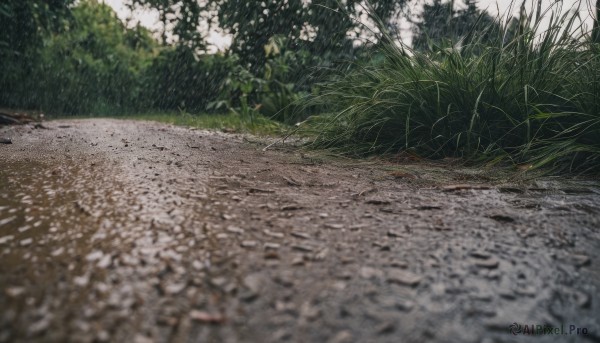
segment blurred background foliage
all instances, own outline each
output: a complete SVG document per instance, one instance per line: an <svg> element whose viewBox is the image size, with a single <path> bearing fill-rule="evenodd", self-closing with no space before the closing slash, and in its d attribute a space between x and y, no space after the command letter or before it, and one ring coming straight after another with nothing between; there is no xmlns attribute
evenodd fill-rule
<svg viewBox="0 0 600 343"><path fill-rule="evenodd" d="M296 133L310 137L314 146L349 154L386 154L406 151L431 158L458 157L492 165L505 161L530 168L550 166L556 170L600 170L600 24L600 0L587 0L593 24L590 30L580 26L579 9L561 14L561 2L553 2L548 9L542 9L542 1L512 3L520 8L520 15L494 18L478 8L476 0L433 0L425 3L414 0L259 0L129 0L130 9L143 8L159 15L156 32L121 21L111 7L97 0L2 0L0 10L0 108L37 110L56 115L123 115L146 113L180 113L187 121L249 128L251 132L268 127L270 131L297 123ZM230 35L232 42L228 49L216 52L209 39L211 31ZM406 44L407 35L400 31L401 18L412 23L412 44ZM418 4L417 15L409 12Z"/></svg>
<svg viewBox="0 0 600 343"><path fill-rule="evenodd" d="M114 115L152 111L181 111L192 113L232 112L247 116L263 115L287 123L305 120L309 115L328 112L327 103L318 106L298 105L298 100L309 94L318 95L324 81L330 82L358 65L383 63L386 57L378 43L357 45L355 40L373 37L371 30L386 31L381 37L398 38L398 18L410 11L413 0L381 0L368 3L361 0L271 0L257 1L235 0L128 0L130 8L146 8L157 12L163 29L153 33L139 25L131 27L119 20L112 8L97 0L3 0L0 7L0 107L40 110L51 114ZM453 1L435 0L424 5L413 26L412 47L415 51L434 52L450 47L469 44L469 37L477 37L478 44L487 37L496 37L501 26L489 15L478 9L476 0L460 0L460 7ZM207 39L208 32L215 29L232 35L232 44L228 50L211 53ZM382 22L369 28L360 22L374 16ZM514 19L511 35L516 35L517 23ZM592 39L599 40L596 26Z"/></svg>
<svg viewBox="0 0 600 343"><path fill-rule="evenodd" d="M353 40L363 29L355 19L367 14L361 1L316 0L311 2L300 0L279 1L211 0L130 0L130 7L157 10L164 29L160 32L152 32L141 26L129 27L118 19L112 8L96 0L5 0L0 5L0 59L2 66L0 77L0 107L32 109L60 115L114 115L157 110L196 113L233 111L242 114L262 114L288 123L306 116L306 108L295 105L297 100L317 89L316 84L341 62L355 61L368 55L365 49L353 45ZM232 35L233 41L229 50L208 54L207 32L215 28ZM410 0L385 0L376 2L374 9L381 18L391 20Z"/></svg>

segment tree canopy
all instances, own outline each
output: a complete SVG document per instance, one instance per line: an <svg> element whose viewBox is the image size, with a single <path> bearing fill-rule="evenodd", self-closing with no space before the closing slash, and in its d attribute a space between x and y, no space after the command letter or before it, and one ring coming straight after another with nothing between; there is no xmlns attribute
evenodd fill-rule
<svg viewBox="0 0 600 343"><path fill-rule="evenodd" d="M46 1L26 0L4 0L0 5L0 26L3 28L0 31L0 57L4 58L8 58L23 54L27 49L34 48L40 45L40 41L44 32L55 31L63 29L70 15L69 7L75 0L50 0Z"/></svg>
<svg viewBox="0 0 600 343"><path fill-rule="evenodd" d="M365 14L364 0L348 0L344 1L332 0L290 0L286 1L274 0L257 1L235 0L208 0L201 2L194 0L132 0L132 7L139 6L158 10L164 27L171 26L179 44L197 47L206 47L205 39L200 32L206 31L206 25L220 28L234 37L230 52L239 56L242 63L248 64L255 71L263 67L266 56L264 48L272 37L284 37L286 42L292 47L304 47L313 53L328 54L338 54L349 51L353 45L346 33L355 28L360 28L361 24L353 19ZM376 14L385 21L389 21L394 13L411 0L383 0L375 2L372 6Z"/></svg>
<svg viewBox="0 0 600 343"><path fill-rule="evenodd" d="M413 44L413 48L420 50L428 50L432 45L457 44L462 40L469 36L469 32L473 30L478 31L489 30L498 26L493 17L477 8L477 0L463 0L464 8L455 10L455 4L454 0L444 2L441 0L435 0L430 4L424 4L423 11L414 27ZM468 43L463 40L462 43Z"/></svg>
<svg viewBox="0 0 600 343"><path fill-rule="evenodd" d="M141 7L157 11L163 26L158 38L139 25L133 27L119 20L111 7L96 0L6 0L0 4L0 54L4 69L0 77L0 106L35 107L61 113L102 113L150 108L164 110L211 111L219 107L214 103L226 103L229 110L245 102L244 106L260 108L265 115L291 118L291 111L280 111L304 95L318 91L318 81L333 75L336 64L350 60L369 59L370 44L356 49L353 40L364 38L368 29L362 22L371 15L378 18L378 28L393 31L399 13L412 0L383 0L370 2L363 0L266 0L262 1L226 0L127 0L132 8ZM454 12L440 0L435 0L432 5L426 5L422 20L417 24L415 46L424 46L429 39L457 38L466 33L477 20L490 21L489 16L481 16L473 0L466 0L466 9ZM225 53L209 54L207 35L210 30L220 30L233 36L231 47ZM338 64L345 68L352 68L348 63Z"/></svg>
<svg viewBox="0 0 600 343"><path fill-rule="evenodd" d="M74 0L50 0L46 1L32 0L5 0L0 3L0 59L2 66L0 73L0 103L9 103L16 84L38 65L39 54L42 49L44 36L56 32L66 29L71 18L70 6Z"/></svg>

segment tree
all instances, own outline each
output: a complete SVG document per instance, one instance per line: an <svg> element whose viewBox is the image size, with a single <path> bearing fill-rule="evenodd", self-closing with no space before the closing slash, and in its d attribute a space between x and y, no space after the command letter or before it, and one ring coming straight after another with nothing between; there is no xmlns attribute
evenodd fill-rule
<svg viewBox="0 0 600 343"><path fill-rule="evenodd" d="M3 0L0 4L0 61L1 65L0 78L0 104L6 105L11 102L13 90L27 75L28 71L34 68L37 62L44 35L49 33L63 30L67 25L70 14L70 6L74 0Z"/></svg>
<svg viewBox="0 0 600 343"><path fill-rule="evenodd" d="M132 6L151 7L158 10L164 27L173 25L173 34L179 38L177 44L186 44L190 41L200 41L204 38L199 32L206 31L206 25L217 26L234 36L230 52L239 56L241 63L256 73L263 68L266 58L264 47L272 37L283 37L291 49L307 48L313 53L335 55L352 49L352 43L347 36L347 32L361 25L351 17L360 17L361 12L365 11L363 0L315 0L308 2L304 0L270 0L258 1L236 0L132 0ZM371 3L375 14L389 23L390 16L411 0L382 0ZM315 36L309 41L301 34L308 31ZM163 41L166 42L166 34L163 30Z"/></svg>
<svg viewBox="0 0 600 343"><path fill-rule="evenodd" d="M242 65L257 73L263 68L266 58L266 54L264 48L272 37L279 36L285 38L286 43L295 44L300 37L300 33L307 20L307 7L302 0L290 0L286 1L272 0L263 1L229 0L218 1L218 20L221 27L233 35L233 42L231 48L231 52L236 54L240 57Z"/></svg>
<svg viewBox="0 0 600 343"><path fill-rule="evenodd" d="M30 49L38 46L44 33L59 30L63 28L69 15L70 7L74 0L4 0L0 5L0 37L0 56L4 58L10 58L16 56L22 56Z"/></svg>
<svg viewBox="0 0 600 343"><path fill-rule="evenodd" d="M267 1L221 0L218 5L219 23L222 27L234 34L234 42L232 51L240 56L241 60L249 63L255 71L259 69L264 65L266 56L263 48L272 37L282 36L293 51L304 47L313 54L333 58L351 53L352 49L352 41L347 33L354 29L361 30L360 24L354 19L360 17L368 10L363 0L315 0L308 2L301 0L290 0L286 1L274 0ZM386 23L390 23L390 17L410 0L381 0L371 3L370 7L378 17L382 18ZM312 39L307 40L301 33L312 33Z"/></svg>
<svg viewBox="0 0 600 343"><path fill-rule="evenodd" d="M478 32L478 36L486 38L491 29L497 29L498 25L490 15L478 9L476 0L463 0L466 8L456 11L454 9L454 1L444 2L441 0L434 0L432 4L425 4L420 19L415 25L413 36L413 48L417 50L426 50L430 49L432 45L456 44L463 40L462 44L469 44L464 39L470 36L469 33L474 32Z"/></svg>
<svg viewBox="0 0 600 343"><path fill-rule="evenodd" d="M170 30L176 39L176 45L186 46L194 51L197 50L203 50L206 48L205 41L205 37L200 28L205 24L208 24L203 21L209 17L210 7L215 0L197 1L199 0L130 0L129 4L132 9L139 6L147 8L152 8L157 10L163 27L161 35L163 45L167 45L167 37Z"/></svg>
<svg viewBox="0 0 600 343"><path fill-rule="evenodd" d="M71 114L124 112L138 104L142 90L140 75L156 52L157 44L148 31L140 26L128 30L110 7L95 0L82 0L60 12L53 12L55 17L50 17L55 24L45 25L40 17L36 17L37 33L23 45L3 50L8 59L2 59L3 72L0 76L0 105L10 107L43 109L52 113ZM44 15L48 16L47 7L42 6ZM32 8L39 10L40 4L33 4Z"/></svg>

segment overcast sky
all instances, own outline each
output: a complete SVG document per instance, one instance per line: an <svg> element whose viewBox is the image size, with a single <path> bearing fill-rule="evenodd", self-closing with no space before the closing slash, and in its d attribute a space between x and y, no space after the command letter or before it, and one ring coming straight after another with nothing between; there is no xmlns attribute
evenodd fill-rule
<svg viewBox="0 0 600 343"><path fill-rule="evenodd" d="M126 0L101 0L115 9L119 17L124 20L130 17L139 22L144 26L151 28L161 27L158 24L158 16L156 12L148 11L138 11L131 14L125 5ZM495 17L498 13L505 14L510 10L514 14L518 14L519 9L519 5L511 5L512 0L478 0L479 9L485 9ZM579 5L582 17L590 29L592 23L589 9L596 0L557 0L563 4L563 11L574 8L574 6ZM216 32L210 32L207 41L222 49L228 46L231 39ZM542 0L542 9L548 8L550 4L556 2L549 0ZM532 2L538 3L536 0L527 0L526 8L531 10ZM457 5L462 2L461 0L454 0ZM408 33L404 39L410 38ZM255 0L246 0L250 2ZM420 4L415 6L421 7ZM520 4L520 0L516 3Z"/></svg>

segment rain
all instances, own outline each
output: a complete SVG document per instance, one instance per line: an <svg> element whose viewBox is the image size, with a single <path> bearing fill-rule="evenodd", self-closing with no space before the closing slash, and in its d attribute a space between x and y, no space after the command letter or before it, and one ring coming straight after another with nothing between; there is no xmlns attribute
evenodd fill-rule
<svg viewBox="0 0 600 343"><path fill-rule="evenodd" d="M0 194L0 342L333 342L508 342L534 339L538 342L600 342L600 110L600 1L416 0L6 0L0 3Z"/></svg>

